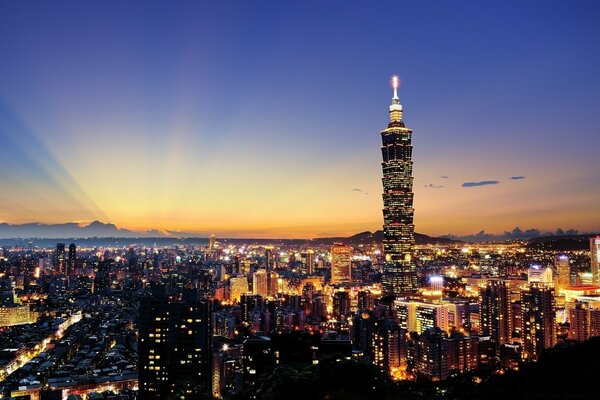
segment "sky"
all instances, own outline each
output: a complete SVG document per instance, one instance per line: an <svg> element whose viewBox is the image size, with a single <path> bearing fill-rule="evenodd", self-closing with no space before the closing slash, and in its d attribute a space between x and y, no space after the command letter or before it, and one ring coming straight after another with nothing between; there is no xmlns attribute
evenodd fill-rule
<svg viewBox="0 0 600 400"><path fill-rule="evenodd" d="M600 230L600 23L600 1L398 1L369 2L356 1L298 2L262 1L191 2L117 1L86 2L0 1L0 223L50 223L102 221L135 230L160 229L235 237L309 237L343 235L382 228L380 131L387 126L391 75L400 75L400 95L406 125L413 129L415 231L432 235L509 231L515 228Z"/></svg>

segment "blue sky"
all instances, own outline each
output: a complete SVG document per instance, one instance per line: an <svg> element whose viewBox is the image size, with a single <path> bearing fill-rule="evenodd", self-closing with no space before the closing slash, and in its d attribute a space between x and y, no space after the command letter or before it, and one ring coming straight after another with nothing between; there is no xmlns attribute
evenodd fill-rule
<svg viewBox="0 0 600 400"><path fill-rule="evenodd" d="M600 143L596 113L600 108L600 3L592 1L273 2L153 2L149 1L45 2L1 2L0 8L0 137L4 144L0 150L0 220L13 223L103 220L134 229L159 228L234 235L303 236L352 233L381 227L380 131L387 123L387 109L391 96L388 77L397 73L401 79L400 95L407 125L414 129L415 219L418 231L434 234L509 230L516 226L546 230L575 228L584 231L600 229ZM462 185L498 181L492 184Z"/></svg>

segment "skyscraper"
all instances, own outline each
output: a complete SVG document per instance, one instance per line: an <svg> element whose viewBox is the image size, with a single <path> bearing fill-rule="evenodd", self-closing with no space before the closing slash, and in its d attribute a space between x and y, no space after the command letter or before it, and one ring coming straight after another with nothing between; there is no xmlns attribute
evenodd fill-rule
<svg viewBox="0 0 600 400"><path fill-rule="evenodd" d="M537 360L544 349L554 346L556 343L556 310L553 289L541 284L534 283L530 285L529 290L521 291L522 323L523 349L523 357L526 359Z"/></svg>
<svg viewBox="0 0 600 400"><path fill-rule="evenodd" d="M600 265L600 235L590 239L590 255L592 278L592 284L596 285L600 285L600 277L599 273Z"/></svg>
<svg viewBox="0 0 600 400"><path fill-rule="evenodd" d="M65 273L66 267L66 259L65 244L63 243L57 243L56 247L55 256L55 261L56 273L61 274Z"/></svg>
<svg viewBox="0 0 600 400"><path fill-rule="evenodd" d="M556 258L555 264L556 272L557 272L555 280L556 280L555 287L556 291L558 292L571 286L570 274L571 274L569 258L565 255L561 255Z"/></svg>
<svg viewBox="0 0 600 400"><path fill-rule="evenodd" d="M309 249L306 253L306 273L311 276L314 272L314 250Z"/></svg>
<svg viewBox="0 0 600 400"><path fill-rule="evenodd" d="M273 251L273 247L269 246L265 248L265 267L267 275L267 289L268 295L273 295L271 294L276 293L276 289L272 287L272 275L274 263Z"/></svg>
<svg viewBox="0 0 600 400"><path fill-rule="evenodd" d="M265 269L260 269L253 274L253 294L262 296L265 299L268 295L268 277L267 273Z"/></svg>
<svg viewBox="0 0 600 400"><path fill-rule="evenodd" d="M68 259L66 275L68 276L72 275L76 267L76 245L72 242L69 246L68 255Z"/></svg>
<svg viewBox="0 0 600 400"><path fill-rule="evenodd" d="M238 275L231 278L229 282L230 286L230 301L236 303L234 302L239 302L242 294L246 294L250 292L249 289L248 280L246 276L242 275Z"/></svg>
<svg viewBox="0 0 600 400"><path fill-rule="evenodd" d="M201 298L182 300L177 300L169 297L163 292L156 291L152 296L146 296L140 299L139 336L139 387L141 399L194 399L209 386L211 342L211 311L210 302Z"/></svg>
<svg viewBox="0 0 600 400"><path fill-rule="evenodd" d="M417 288L417 281L416 266L412 259L412 254L414 242L413 207L412 146L411 142L412 130L405 127L403 120L403 109L397 94L398 82L398 77L393 77L394 95L389 109L390 121L387 128L381 131L382 140L383 198L384 235L383 244L385 259L382 280L384 293L394 295L405 295L415 292Z"/></svg>
<svg viewBox="0 0 600 400"><path fill-rule="evenodd" d="M331 283L336 283L351 282L351 263L352 247L339 244L334 244L331 249Z"/></svg>
<svg viewBox="0 0 600 400"><path fill-rule="evenodd" d="M480 325L481 335L490 336L495 344L497 349L502 345L506 343L510 343L512 330L510 313L511 307L509 290L505 282L501 281L489 280L486 287L480 289L479 307L480 317Z"/></svg>

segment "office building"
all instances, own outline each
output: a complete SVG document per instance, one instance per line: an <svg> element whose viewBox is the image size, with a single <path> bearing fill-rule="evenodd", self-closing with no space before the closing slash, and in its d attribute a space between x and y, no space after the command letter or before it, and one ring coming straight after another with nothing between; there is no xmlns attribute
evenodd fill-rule
<svg viewBox="0 0 600 400"><path fill-rule="evenodd" d="M333 317L339 321L345 321L350 315L350 306L351 306L349 293L345 291L339 291L334 293L333 300Z"/></svg>
<svg viewBox="0 0 600 400"><path fill-rule="evenodd" d="M231 302L234 303L239 302L242 294L250 293L248 282L248 279L243 275L238 275L231 278L229 282L230 286L230 295L229 297Z"/></svg>
<svg viewBox="0 0 600 400"><path fill-rule="evenodd" d="M77 258L76 245L73 243L71 243L68 248L68 257L66 274L67 276L71 276L75 271L77 264Z"/></svg>
<svg viewBox="0 0 600 400"><path fill-rule="evenodd" d="M331 249L331 283L334 284L351 282L351 273L352 251L352 247L339 244L334 244Z"/></svg>
<svg viewBox="0 0 600 400"><path fill-rule="evenodd" d="M57 274L64 274L66 271L66 259L65 244L63 243L57 243L55 253L55 270Z"/></svg>
<svg viewBox="0 0 600 400"><path fill-rule="evenodd" d="M406 127L403 121L403 108L397 95L398 77L393 78L394 93L389 110L390 121L387 128L381 131L382 142L383 196L383 204L384 232L383 247L385 258L382 279L384 293L390 295L404 295L416 292L418 287L416 266L412 258L414 242L413 208L412 143L412 130Z"/></svg>
<svg viewBox="0 0 600 400"><path fill-rule="evenodd" d="M559 293L564 289L568 289L571 285L571 273L570 262L569 258L565 255L559 255L555 261L555 268L556 272L555 281L555 288L557 293Z"/></svg>
<svg viewBox="0 0 600 400"><path fill-rule="evenodd" d="M268 297L268 277L267 273L265 269L260 269L253 274L253 285L252 290L253 294L262 296L264 298Z"/></svg>

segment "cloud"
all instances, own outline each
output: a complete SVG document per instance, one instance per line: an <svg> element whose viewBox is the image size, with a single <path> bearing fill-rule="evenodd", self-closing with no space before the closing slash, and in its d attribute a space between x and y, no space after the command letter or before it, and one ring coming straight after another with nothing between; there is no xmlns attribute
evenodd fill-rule
<svg viewBox="0 0 600 400"><path fill-rule="evenodd" d="M425 188L430 188L435 189L442 188L445 186L441 185L430 184L432 183L428 184L427 185L426 183Z"/></svg>
<svg viewBox="0 0 600 400"><path fill-rule="evenodd" d="M368 192L364 192L364 191L358 188L355 188L351 190L353 191L365 194L366 195L368 195Z"/></svg>
<svg viewBox="0 0 600 400"><path fill-rule="evenodd" d="M449 177L444 175L439 177L443 179L448 179Z"/></svg>
<svg viewBox="0 0 600 400"><path fill-rule="evenodd" d="M508 179L515 180L520 180L525 179L525 176L513 176Z"/></svg>
<svg viewBox="0 0 600 400"><path fill-rule="evenodd" d="M522 229L516 227L510 231L505 231L500 234L489 233L482 230L478 233L467 235L459 235L447 234L440 237L458 240L475 241L475 242L482 241L500 241L507 240L530 239L543 236L553 236L576 235L580 233L576 230L572 229L565 231L559 227L555 232L542 231L537 228Z"/></svg>
<svg viewBox="0 0 600 400"><path fill-rule="evenodd" d="M487 181L470 182L466 182L462 184L462 187L473 187L489 185L495 185L499 183L499 181L495 180L485 180Z"/></svg>

